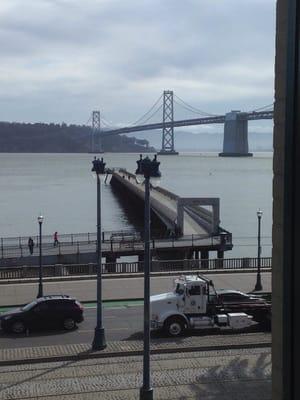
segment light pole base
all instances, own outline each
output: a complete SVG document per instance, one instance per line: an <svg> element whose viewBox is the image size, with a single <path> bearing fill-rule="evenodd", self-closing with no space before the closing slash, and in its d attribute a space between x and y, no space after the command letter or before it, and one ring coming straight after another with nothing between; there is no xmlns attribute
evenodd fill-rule
<svg viewBox="0 0 300 400"><path fill-rule="evenodd" d="M143 387L140 390L140 400L153 400L153 390L152 388L146 389Z"/></svg>
<svg viewBox="0 0 300 400"><path fill-rule="evenodd" d="M92 349L95 350L102 350L106 348L107 346L105 338L105 333L104 328L97 328L96 326L95 330L94 339L93 338Z"/></svg>
<svg viewBox="0 0 300 400"><path fill-rule="evenodd" d="M262 286L260 273L257 274L257 279L255 287L255 291L260 291L264 288Z"/></svg>
<svg viewBox="0 0 300 400"><path fill-rule="evenodd" d="M41 285L39 285L38 294L37 293L37 298L39 298L43 297L43 289Z"/></svg>

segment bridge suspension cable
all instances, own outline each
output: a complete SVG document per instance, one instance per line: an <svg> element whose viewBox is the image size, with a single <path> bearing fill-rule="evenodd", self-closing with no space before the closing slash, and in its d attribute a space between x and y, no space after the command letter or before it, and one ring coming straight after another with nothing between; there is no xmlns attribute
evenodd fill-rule
<svg viewBox="0 0 300 400"><path fill-rule="evenodd" d="M174 93L174 98L175 98L174 102L180 106L191 112L200 115L198 114L205 116L217 116L217 114L208 113L193 106L192 106L175 94Z"/></svg>
<svg viewBox="0 0 300 400"><path fill-rule="evenodd" d="M88 119L84 125L89 125L89 123L90 123L92 118L92 114L91 113Z"/></svg>
<svg viewBox="0 0 300 400"><path fill-rule="evenodd" d="M149 110L138 119L132 123L127 125L136 125L141 124L142 121L144 122L143 123L147 122L150 118L155 115L162 106L159 107L155 112L151 114L151 117L148 117L146 120L147 121L143 121L145 117L146 118L147 117L149 113L151 113L158 104L160 100L161 100L163 95L161 94L160 96L150 108Z"/></svg>
<svg viewBox="0 0 300 400"><path fill-rule="evenodd" d="M147 119L143 121L143 125L147 123L145 122L147 122L155 115L161 110L162 110L163 105L160 105L158 109L153 112Z"/></svg>
<svg viewBox="0 0 300 400"><path fill-rule="evenodd" d="M267 105L266 105L259 108L252 110L255 112L261 111L265 111L269 109L272 109L274 107L274 103L272 103Z"/></svg>
<svg viewBox="0 0 300 400"><path fill-rule="evenodd" d="M105 126L109 128L114 128L114 126L112 122L108 121L108 119L106 119L102 114L101 116L101 121L103 124Z"/></svg>

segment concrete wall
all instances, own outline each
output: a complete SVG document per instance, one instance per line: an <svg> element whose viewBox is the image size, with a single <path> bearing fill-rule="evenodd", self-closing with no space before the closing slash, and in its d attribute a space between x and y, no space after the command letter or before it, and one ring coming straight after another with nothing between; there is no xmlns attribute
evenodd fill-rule
<svg viewBox="0 0 300 400"><path fill-rule="evenodd" d="M222 156L253 156L249 153L248 144L248 124L247 113L243 113L238 111L233 111L226 114L225 117L224 129L223 148L223 152L218 155Z"/></svg>

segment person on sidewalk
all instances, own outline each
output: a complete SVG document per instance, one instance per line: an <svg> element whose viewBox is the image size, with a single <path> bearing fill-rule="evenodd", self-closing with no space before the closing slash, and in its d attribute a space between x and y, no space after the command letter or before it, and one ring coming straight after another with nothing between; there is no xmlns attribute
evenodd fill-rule
<svg viewBox="0 0 300 400"><path fill-rule="evenodd" d="M31 255L33 254L34 244L34 242L32 238L30 236L28 240L28 245L29 251Z"/></svg>
<svg viewBox="0 0 300 400"><path fill-rule="evenodd" d="M54 241L54 247L59 244L58 237L58 232L55 232L53 237Z"/></svg>

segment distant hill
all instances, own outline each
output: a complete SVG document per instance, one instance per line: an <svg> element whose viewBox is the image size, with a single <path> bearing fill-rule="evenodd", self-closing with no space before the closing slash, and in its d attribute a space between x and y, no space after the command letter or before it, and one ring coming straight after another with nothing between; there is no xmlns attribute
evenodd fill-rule
<svg viewBox="0 0 300 400"><path fill-rule="evenodd" d="M53 152L57 153L72 152L76 153L89 152L90 146L91 128L86 126L68 125L64 123L60 124L30 123L20 123L0 122L0 152L45 152L49 153ZM128 137L124 135L120 135L103 138L103 150L107 152L155 152L155 148L149 146L149 142L144 139L138 139L134 137Z"/></svg>

